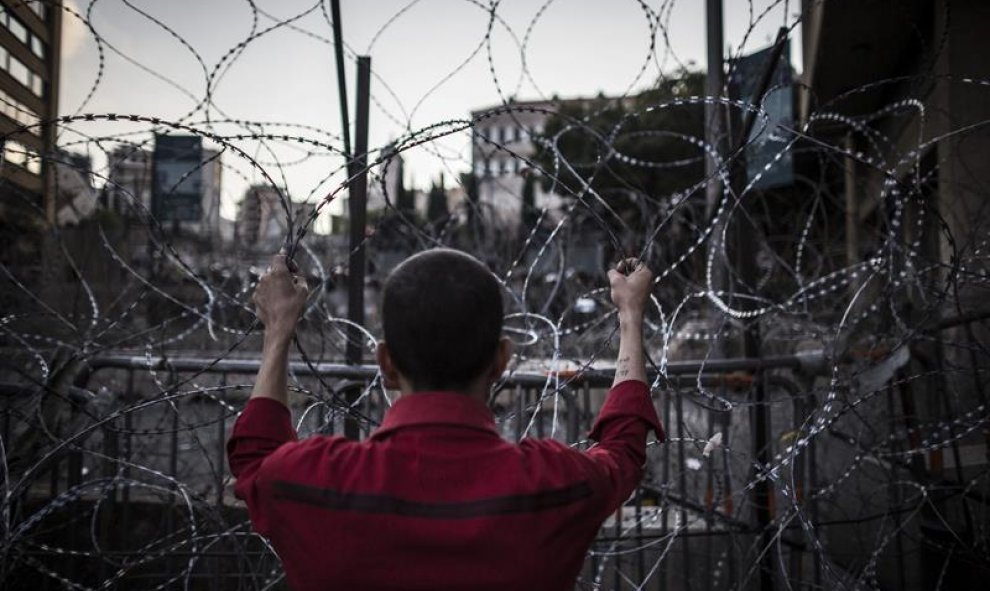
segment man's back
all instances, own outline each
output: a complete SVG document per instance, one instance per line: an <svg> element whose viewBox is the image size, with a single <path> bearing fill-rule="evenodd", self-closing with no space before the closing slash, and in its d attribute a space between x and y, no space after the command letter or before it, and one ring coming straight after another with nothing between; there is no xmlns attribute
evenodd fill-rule
<svg viewBox="0 0 990 591"><path fill-rule="evenodd" d="M265 326L261 366L247 407L236 422L227 450L237 495L246 501L254 529L269 538L282 561L290 584L297 591L339 589L506 589L563 590L572 587L586 551L605 516L622 504L642 478L647 434L652 430L662 439L662 431L646 383L642 325L653 277L642 263L628 259L608 273L619 324L619 343L613 387L589 436L600 443L587 452L579 452L554 441L526 441L517 446L502 440L486 403L509 365L513 343L502 334L504 314L499 281L476 259L453 250L438 249L413 255L390 273L383 290L382 317L384 339L375 346L383 386L402 393L368 441L354 442L335 437L313 437L299 443L288 410L288 355L297 320L305 309L308 291L304 277L292 275L285 255L277 255L255 290L256 313Z"/></svg>
<svg viewBox="0 0 990 591"><path fill-rule="evenodd" d="M237 494L247 501L256 530L270 538L283 561L291 586L298 591L313 589L570 589L601 521L627 497L640 478L647 430L660 428L642 382L624 382L611 393L596 434L603 443L590 453L581 453L552 440L526 440L518 446L501 439L489 410L477 399L455 393L419 393L401 398L389 411L382 426L364 443L336 437L313 437L295 443L286 407L268 400L252 401L238 422L229 447L231 467L237 477Z"/></svg>

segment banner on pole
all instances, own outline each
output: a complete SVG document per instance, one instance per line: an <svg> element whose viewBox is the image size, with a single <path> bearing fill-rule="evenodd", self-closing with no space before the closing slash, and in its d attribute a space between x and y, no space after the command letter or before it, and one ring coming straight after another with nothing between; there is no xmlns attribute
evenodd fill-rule
<svg viewBox="0 0 990 591"><path fill-rule="evenodd" d="M794 182L793 152L787 147L793 136L789 130L793 127L793 73L789 57L790 44L787 40L780 61L772 75L769 88L764 98L762 107L768 118L758 117L749 137L745 152L746 158L747 181L752 183L755 178L754 189L766 189L789 185ZM756 86L773 51L772 47L737 59L730 80L734 95L744 102L752 105L758 101Z"/></svg>

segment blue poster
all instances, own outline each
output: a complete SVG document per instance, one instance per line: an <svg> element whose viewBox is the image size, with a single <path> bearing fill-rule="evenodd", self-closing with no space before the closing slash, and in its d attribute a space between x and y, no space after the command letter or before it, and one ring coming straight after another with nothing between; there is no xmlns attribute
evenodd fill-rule
<svg viewBox="0 0 990 591"><path fill-rule="evenodd" d="M152 214L160 221L199 221L202 216L203 173L202 166L203 156L202 137L196 136L156 135L153 162L154 177L152 199Z"/></svg>

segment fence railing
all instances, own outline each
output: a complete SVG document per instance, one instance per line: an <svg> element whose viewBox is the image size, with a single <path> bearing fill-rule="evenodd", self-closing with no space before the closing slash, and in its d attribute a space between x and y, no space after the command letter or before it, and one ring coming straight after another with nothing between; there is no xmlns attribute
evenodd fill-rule
<svg viewBox="0 0 990 591"><path fill-rule="evenodd" d="M243 506L232 495L232 481L226 468L224 444L232 422L248 396L259 361L238 359L155 358L115 355L92 358L71 386L62 390L5 388L2 427L9 468L6 479L9 552L4 574L6 581L34 581L31 590L79 585L90 588L268 588L281 585L277 559L261 538L252 535ZM751 578L761 550L746 483L751 480L757 441L747 413L765 411L745 404L754 381L763 379L767 389L791 399L793 423L807 416L805 392L784 375L821 362L814 354L795 356L668 363L656 400L669 442L650 446L646 479L624 508L604 524L588 558L581 580L604 588L681 589L739 588L739 581ZM551 436L581 446L613 377L609 369L557 374L507 373L492 403L503 435L509 440ZM389 402L375 383L378 367L294 361L290 365L293 419L301 435L343 433L346 420L358 421L363 436L374 430ZM820 569L817 554L806 549L792 531L785 531L778 546L788 555L790 578L801 581ZM816 475L813 450L792 468L799 485L811 489ZM708 458L700 458L700 449L717 431L725 434L725 447ZM350 408L341 407L349 388L362 392ZM740 407L732 411L712 401L732 401Z"/></svg>

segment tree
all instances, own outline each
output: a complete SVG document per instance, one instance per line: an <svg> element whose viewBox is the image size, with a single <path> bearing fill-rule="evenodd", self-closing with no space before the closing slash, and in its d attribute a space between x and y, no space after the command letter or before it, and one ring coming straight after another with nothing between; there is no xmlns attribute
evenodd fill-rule
<svg viewBox="0 0 990 591"><path fill-rule="evenodd" d="M465 193L465 203L468 223L472 228L478 223L480 216L480 198L477 177L471 172L461 173L460 181Z"/></svg>
<svg viewBox="0 0 990 591"><path fill-rule="evenodd" d="M535 199L536 176L527 172L524 177L524 181L522 191L520 224L520 236L524 241L536 225L539 219L540 213L536 206Z"/></svg>
<svg viewBox="0 0 990 591"><path fill-rule="evenodd" d="M405 216L412 216L415 209L414 193L410 190L400 183L397 187L395 198L395 208Z"/></svg>
<svg viewBox="0 0 990 591"><path fill-rule="evenodd" d="M427 206L427 221L436 228L445 222L449 216L446 191L443 186L443 178L441 174L439 183L433 184L428 195Z"/></svg>
<svg viewBox="0 0 990 591"><path fill-rule="evenodd" d="M563 195L582 199L582 211L609 233L642 229L655 222L656 214L666 210L675 195L700 182L704 177L704 158L701 148L691 141L704 139L704 105L699 102L670 105L677 99L703 95L704 74L685 70L662 80L652 89L630 98L612 99L601 96L589 101L564 101L558 112L547 121L536 161L543 170L544 187ZM586 183L604 202L597 201L585 188ZM568 166L557 166L558 155Z"/></svg>

